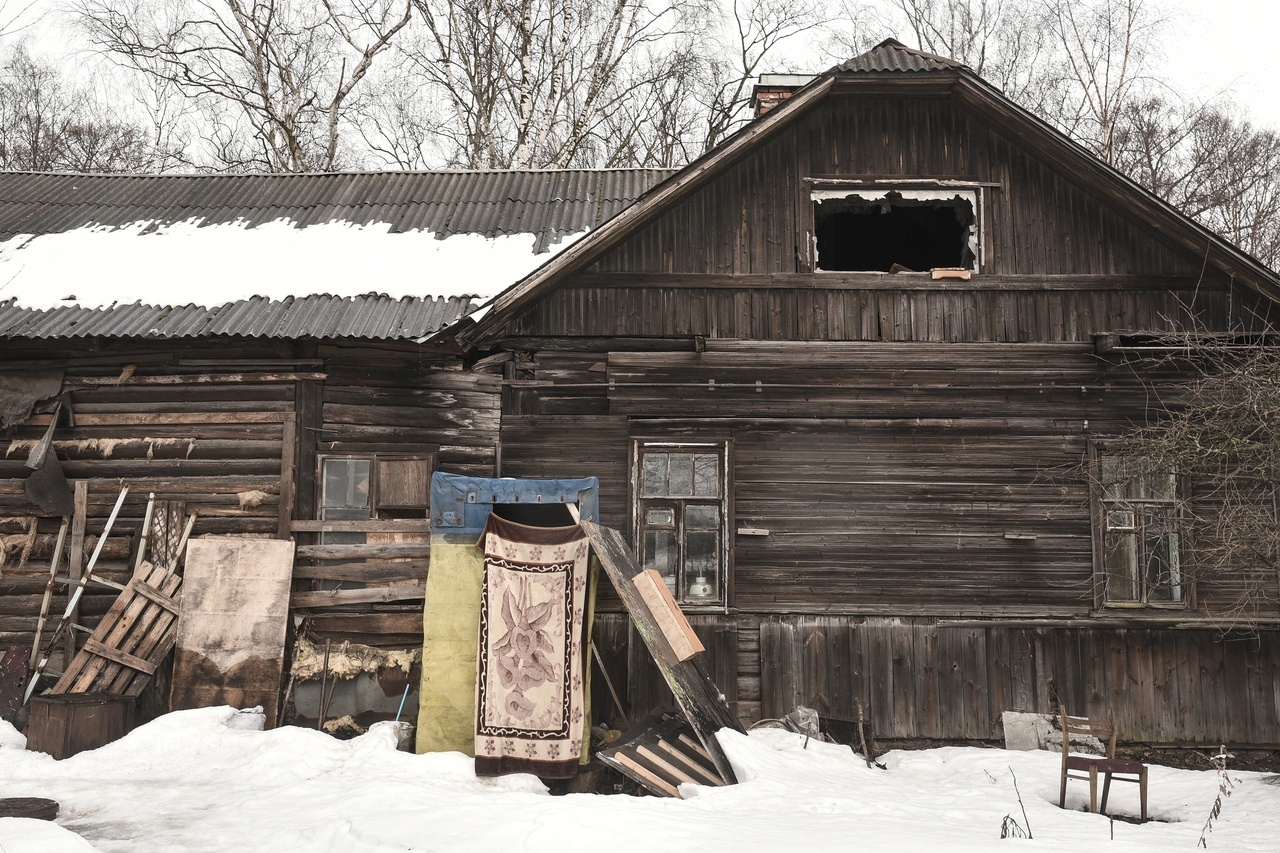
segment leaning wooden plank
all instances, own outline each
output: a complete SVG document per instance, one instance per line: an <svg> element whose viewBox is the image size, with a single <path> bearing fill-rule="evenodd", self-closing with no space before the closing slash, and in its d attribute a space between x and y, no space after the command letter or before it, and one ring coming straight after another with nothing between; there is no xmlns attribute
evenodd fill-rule
<svg viewBox="0 0 1280 853"><path fill-rule="evenodd" d="M737 782L731 766L715 738L715 732L722 728L744 731L740 722L729 707L724 695L711 679L702 660L704 656L698 654L681 661L662 631L650 608L631 580L643 571L618 531L583 520L581 526L590 539L594 550L674 696L688 722L723 779L730 784Z"/></svg>
<svg viewBox="0 0 1280 853"><path fill-rule="evenodd" d="M641 745L636 748L636 755L645 759L665 773L671 778L680 782L692 782L696 781L685 768L674 765L648 747Z"/></svg>
<svg viewBox="0 0 1280 853"><path fill-rule="evenodd" d="M145 637L158 619L164 618L166 626L172 623L177 606L172 599L181 580L175 577L166 578L164 570L145 563L114 603L84 647L53 689L53 693L82 693L97 690L120 693L125 690L112 688L129 685L141 674L147 678L154 673L158 660L148 658ZM152 580L162 584L162 588L151 587L146 580Z"/></svg>
<svg viewBox="0 0 1280 853"><path fill-rule="evenodd" d="M136 582L140 576L135 575L101 621L91 638L105 646L128 652L133 651L133 646L127 641L131 634L137 629L137 623L149 607L148 601L136 594ZM80 693L92 691L100 680L110 680L118 669L109 658L99 655L93 657L77 658L64 674L54 689L54 693ZM144 576L155 568L144 563L140 568Z"/></svg>
<svg viewBox="0 0 1280 853"><path fill-rule="evenodd" d="M284 662L284 646L294 554L293 542L281 540L252 540L224 537L193 539L188 543L170 703L173 710L229 704L238 707L263 706L268 726L275 726Z"/></svg>
<svg viewBox="0 0 1280 853"><path fill-rule="evenodd" d="M661 575L655 570L649 569L634 576L631 580L637 591L645 601L660 631L668 642L679 661L684 661L696 654L706 650L676 603Z"/></svg>
<svg viewBox="0 0 1280 853"><path fill-rule="evenodd" d="M678 788L648 768L644 766L627 755L618 753L613 760L629 769L638 776L646 780L648 784L672 797L680 798Z"/></svg>
<svg viewBox="0 0 1280 853"><path fill-rule="evenodd" d="M47 620L54 585L69 526L70 520L64 517L60 527L50 566L50 572L44 592L28 667L28 670L34 670L39 661L40 644L45 624Z"/></svg>
<svg viewBox="0 0 1280 853"><path fill-rule="evenodd" d="M84 643L83 650L88 653L93 654L134 670L150 675L154 674L156 666L144 659L116 650L91 638Z"/></svg>
<svg viewBox="0 0 1280 853"><path fill-rule="evenodd" d="M701 777L704 784L715 786L723 786L724 782L711 770L687 755L665 740L659 740L658 745L662 750Z"/></svg>
<svg viewBox="0 0 1280 853"><path fill-rule="evenodd" d="M94 552L77 586L71 591L67 607L49 642L48 648L33 672L24 697L24 703L30 699L55 647L62 633L68 629L73 622L73 615L77 613L80 598L91 575L129 490L129 486L124 486L107 520ZM83 494L87 501L87 489L76 488L76 499L78 503ZM70 647L74 642L69 633L67 641ZM67 666L71 664L73 660L67 660Z"/></svg>

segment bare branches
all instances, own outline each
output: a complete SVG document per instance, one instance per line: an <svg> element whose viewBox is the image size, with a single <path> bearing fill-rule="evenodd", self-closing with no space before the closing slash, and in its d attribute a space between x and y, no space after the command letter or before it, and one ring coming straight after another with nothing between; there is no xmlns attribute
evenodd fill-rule
<svg viewBox="0 0 1280 853"><path fill-rule="evenodd" d="M351 0L340 5L334 0L315 5L295 0L177 0L167 5L130 0L80 0L75 10L79 22L95 44L135 71L176 88L217 114L212 155L228 166L250 165L269 170L300 171L333 169L338 159L342 125L348 101L376 59L410 21L409 0Z"/></svg>
<svg viewBox="0 0 1280 853"><path fill-rule="evenodd" d="M141 127L116 118L88 91L67 83L53 65L34 59L21 44L9 53L0 69L0 167L7 170L112 172L142 169L149 158L146 135Z"/></svg>
<svg viewBox="0 0 1280 853"><path fill-rule="evenodd" d="M1277 510L1280 506L1280 354L1269 335L1250 336L1253 344L1187 335L1185 352L1137 365L1143 373L1169 368L1195 370L1194 379L1161 396L1167 417L1108 446L1108 454L1125 458L1133 472L1176 471L1190 483L1191 493L1182 514L1182 535L1188 558L1184 571L1200 584L1200 599L1229 626L1250 626L1259 615L1275 612L1280 602L1280 529L1277 525Z"/></svg>

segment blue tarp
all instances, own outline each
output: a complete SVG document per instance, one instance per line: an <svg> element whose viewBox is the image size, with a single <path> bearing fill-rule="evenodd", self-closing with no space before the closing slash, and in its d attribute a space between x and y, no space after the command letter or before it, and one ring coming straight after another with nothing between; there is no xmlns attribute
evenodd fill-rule
<svg viewBox="0 0 1280 853"><path fill-rule="evenodd" d="M598 478L564 479L549 479L479 478L436 472L431 481L431 531L433 535L470 536L479 537L494 504L577 503L581 519L598 522Z"/></svg>

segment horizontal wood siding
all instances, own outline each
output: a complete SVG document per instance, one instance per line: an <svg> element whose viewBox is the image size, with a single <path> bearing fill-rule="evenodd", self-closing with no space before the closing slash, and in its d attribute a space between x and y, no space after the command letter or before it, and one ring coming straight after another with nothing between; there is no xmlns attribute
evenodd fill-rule
<svg viewBox="0 0 1280 853"><path fill-rule="evenodd" d="M1178 331L1260 329L1271 314L1256 298L1218 283L1197 285L1197 278L1130 280L1069 278L1056 282L1013 277L976 277L968 283L931 284L926 276L855 276L795 275L734 277L683 275L634 276L622 273L578 277L536 304L515 323L514 333L532 336L694 336L753 340L999 342L1091 341L1094 334L1125 330Z"/></svg>
<svg viewBox="0 0 1280 853"><path fill-rule="evenodd" d="M89 558L123 484L131 488L96 567L94 575L121 583L127 580L149 493L159 500L179 500L199 516L192 535L227 534L274 537L278 532L284 424L294 417L295 372L317 370L315 365L282 360L278 347L249 345L236 354L253 362L226 359L226 352L193 346L183 354L186 363L151 346L112 355L103 351L77 358L73 351L53 354L66 368L64 390L69 390L76 425L58 427L53 444L68 479L88 481L88 508L83 565ZM50 417L38 415L0 438L0 521L8 548L0 579L0 646L31 644L60 519L47 517L23 496L24 463L32 446L44 433ZM89 588L81 603L82 622L92 628L116 596L115 591ZM37 538L25 565L18 565L21 549L11 537L33 518L37 518ZM65 605L65 587L58 586L52 609L59 615ZM283 377L264 382L245 378L269 373Z"/></svg>

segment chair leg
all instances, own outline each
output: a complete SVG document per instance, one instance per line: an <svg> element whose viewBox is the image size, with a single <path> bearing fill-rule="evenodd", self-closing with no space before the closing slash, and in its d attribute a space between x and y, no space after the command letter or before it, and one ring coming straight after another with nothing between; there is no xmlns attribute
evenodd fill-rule
<svg viewBox="0 0 1280 853"><path fill-rule="evenodd" d="M1100 810L1103 814L1107 812L1107 805L1109 794L1109 790L1112 779L1112 773L1107 771L1104 775L1104 782L1102 792L1102 797L1100 806Z"/></svg>
<svg viewBox="0 0 1280 853"><path fill-rule="evenodd" d="M1064 771L1062 776L1059 808L1065 808L1065 799L1066 795L1068 778L1066 772Z"/></svg>
<svg viewBox="0 0 1280 853"><path fill-rule="evenodd" d="M1140 771L1139 782L1141 813L1141 820L1144 824L1147 819L1147 792L1148 770L1144 765Z"/></svg>
<svg viewBox="0 0 1280 853"><path fill-rule="evenodd" d="M1090 800L1090 812L1097 813L1097 778L1098 774L1096 766L1091 766L1089 772Z"/></svg>

